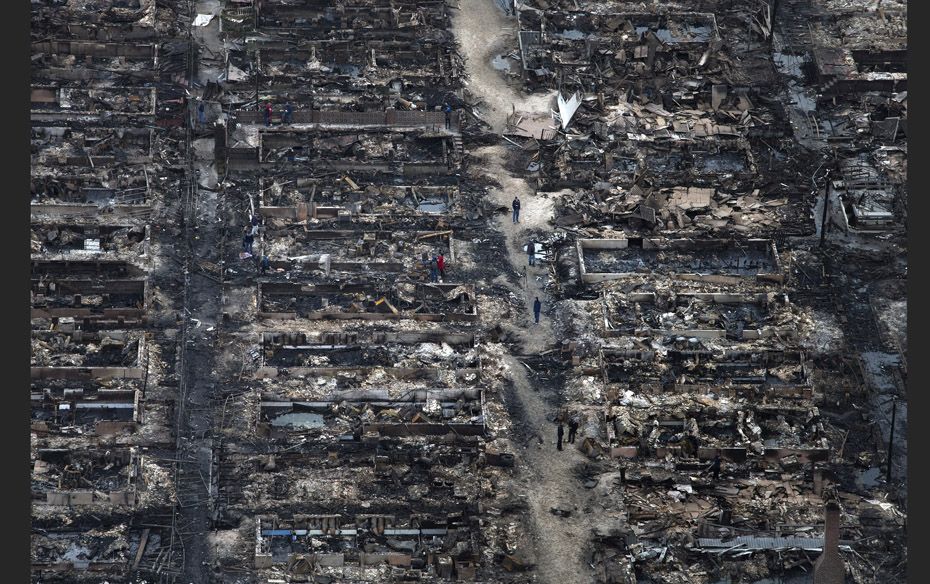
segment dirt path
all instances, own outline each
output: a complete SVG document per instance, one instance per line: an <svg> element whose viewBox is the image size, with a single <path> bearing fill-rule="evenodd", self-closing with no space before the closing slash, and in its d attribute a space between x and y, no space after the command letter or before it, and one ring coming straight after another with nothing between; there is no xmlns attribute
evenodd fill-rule
<svg viewBox="0 0 930 584"><path fill-rule="evenodd" d="M502 186L491 189L489 195L494 203L509 208L515 196L521 200L520 222L514 225L510 212L495 217L495 228L505 236L510 263L517 272L526 273L525 288L510 285L518 295L523 295L526 303L526 310L523 318L513 324L521 333L524 354L535 354L552 347L555 342L550 319L550 307L544 289L548 276L548 266L538 260L535 266L529 266L525 247L528 242L530 231L545 230L552 215L551 199L536 196L528 183L521 177L514 176L504 168L502 162L508 154L505 146L495 145L472 150L471 155L479 159L483 175L493 178ZM533 322L532 307L537 295L543 304L542 317L538 325Z"/></svg>
<svg viewBox="0 0 930 584"><path fill-rule="evenodd" d="M532 533L537 576L541 582L564 583L589 582L593 579L590 567L584 559L590 527L583 514L586 496L573 470L586 459L572 444L559 453L556 448L556 426L553 421L558 412L559 397L537 389L519 358L508 354L503 357L512 385L505 397L510 412L517 412L528 439L524 449L516 452L521 470L519 482L528 499L530 512L527 521ZM553 213L552 199L536 194L523 177L513 175L504 166L509 147L496 145L470 151L484 174L501 184L488 192L494 204L509 208L515 195L521 200L520 223L514 224L509 212L496 217L492 226L504 235L510 263L517 272L526 273L523 285L506 284L525 298L526 310L517 320L503 324L514 332L521 342L521 352L526 355L538 354L555 346L556 341L551 324L551 304L544 291L550 269L541 261L531 268L524 248L531 232L548 229ZM492 0L462 0L453 20L454 30L466 59L470 93L487 104L482 116L500 133L513 106L519 111L548 111L555 93L525 96L511 87L506 80L490 63L491 59L513 45L515 20L505 16ZM533 322L532 307L536 295L543 302L543 317L538 325ZM570 512L568 518L553 514L553 507Z"/></svg>
<svg viewBox="0 0 930 584"><path fill-rule="evenodd" d="M520 412L520 421L530 438L525 449L517 453L520 462L522 491L528 498L537 574L541 582L563 583L592 581L589 566L583 560L590 527L582 513L586 496L573 472L574 468L585 461L583 454L570 444L560 453L556 448L556 426L553 421L558 413L558 395L547 395L534 386L518 357L508 354L503 356L513 388L505 397L510 412ZM495 203L509 207L514 195L522 199L520 223L513 224L510 212L497 216L493 226L505 236L509 261L516 271L527 270L526 289L508 284L517 294L524 293L526 311L516 322L504 323L521 341L523 355L537 354L555 346L555 339L548 313L550 301L543 291L549 275L547 266L539 262L531 268L523 247L528 239L527 230L546 229L552 214L551 199L536 196L523 178L513 176L501 165L507 154L505 147L497 145L474 150L471 154L481 159L482 172L498 181L502 186L491 190L489 195ZM543 316L538 325L532 321L532 303L537 295L543 303ZM553 508L571 511L570 517L562 517L552 513Z"/></svg>
<svg viewBox="0 0 930 584"><path fill-rule="evenodd" d="M505 127L507 117L515 107L519 111L548 111L556 92L527 96L513 88L499 71L491 65L492 58L504 51L508 52L516 46L515 35L516 19L507 17L493 0L459 0L457 11L453 9L453 31L460 45L460 52L467 58L468 88L471 93L483 100L484 106L481 110L482 118L490 124L495 132L501 132Z"/></svg>
<svg viewBox="0 0 930 584"><path fill-rule="evenodd" d="M564 444L562 452L556 449L556 426L553 422L558 409L546 402L546 395L535 388L521 362L515 357L508 355L503 358L509 369L513 389L506 399L510 411L522 411L521 421L530 434L535 433L539 439L529 439L524 450L515 453L520 462L521 493L526 495L529 506L529 517L536 564L535 570L540 582L557 584L593 582L593 573L584 556L589 548L590 524L584 513L588 495L581 486L574 469L585 462L585 456L576 448L577 444ZM553 509L571 512L567 518L553 513Z"/></svg>

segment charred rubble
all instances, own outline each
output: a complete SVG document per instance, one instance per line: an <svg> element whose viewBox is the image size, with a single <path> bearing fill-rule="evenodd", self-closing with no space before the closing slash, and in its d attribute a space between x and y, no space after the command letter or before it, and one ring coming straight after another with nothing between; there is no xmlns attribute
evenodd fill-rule
<svg viewBox="0 0 930 584"><path fill-rule="evenodd" d="M549 582L534 558L571 549L533 550L540 531L560 521L578 526L578 582L840 582L899 581L906 567L906 239L907 95L905 9L903 2L710 0L690 4L533 0L481 4L513 26L495 66L516 93L555 96L543 111L514 106L496 133L453 22L473 6L403 0L163 2L104 0L65 4L44 0L32 3L31 169L31 403L32 565L34 582ZM545 523L520 488L550 469L531 467L530 448L579 458L557 488L581 492L577 509L552 505ZM535 245L536 272L510 262L509 210L489 194L521 180L552 215L514 233ZM531 380L553 419L577 423L578 440L555 453L555 424L540 426L515 391L516 367ZM533 284L541 291L552 334L534 343L531 315ZM505 154L506 181L476 154L489 146Z"/></svg>

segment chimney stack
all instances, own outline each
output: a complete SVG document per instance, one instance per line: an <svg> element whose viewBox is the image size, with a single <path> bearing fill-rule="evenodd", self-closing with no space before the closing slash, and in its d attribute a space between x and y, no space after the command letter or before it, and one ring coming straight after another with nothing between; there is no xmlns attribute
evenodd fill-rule
<svg viewBox="0 0 930 584"><path fill-rule="evenodd" d="M845 567L838 550L839 538L840 508L835 501L831 501L826 504L825 511L826 515L823 550L819 558L815 561L813 584L845 584Z"/></svg>

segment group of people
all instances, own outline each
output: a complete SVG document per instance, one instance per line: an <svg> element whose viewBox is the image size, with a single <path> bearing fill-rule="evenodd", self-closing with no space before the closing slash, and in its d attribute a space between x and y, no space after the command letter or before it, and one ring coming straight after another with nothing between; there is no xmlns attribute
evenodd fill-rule
<svg viewBox="0 0 930 584"><path fill-rule="evenodd" d="M250 225L245 228L242 243L242 251L250 256L254 254L253 249L255 237L259 232L261 224L261 218L256 214L251 216L250 221ZM259 270L262 275L265 275L271 266L270 260L267 255L263 254L258 263Z"/></svg>
<svg viewBox="0 0 930 584"><path fill-rule="evenodd" d="M528 266L535 266L536 252L536 242L530 238L526 245L528 261ZM521 201L515 196L512 202L512 222L515 224L519 223L519 219L521 206ZM535 323L539 325L541 309L541 302L538 296L536 296L533 305L533 310Z"/></svg>
<svg viewBox="0 0 930 584"><path fill-rule="evenodd" d="M423 252L422 258L422 262L425 268L429 269L430 281L436 283L440 281L440 280L445 281L446 271L445 273L446 265L445 258L442 252L440 251L432 256L427 252Z"/></svg>
<svg viewBox="0 0 930 584"><path fill-rule="evenodd" d="M567 443L575 443L576 435L579 425L577 420L574 416L569 418L568 423L568 436ZM557 418L557 448L559 451L563 450L564 424L562 416Z"/></svg>
<svg viewBox="0 0 930 584"><path fill-rule="evenodd" d="M270 127L272 123L273 113L273 108L271 102L266 102L264 109L264 117L266 126ZM282 123L287 124L291 123L293 110L290 103L286 103L284 106L282 116Z"/></svg>

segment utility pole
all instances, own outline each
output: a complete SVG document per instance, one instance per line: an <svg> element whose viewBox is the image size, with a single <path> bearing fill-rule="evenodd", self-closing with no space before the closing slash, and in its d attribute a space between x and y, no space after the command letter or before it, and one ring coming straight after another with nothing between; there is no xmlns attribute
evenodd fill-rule
<svg viewBox="0 0 930 584"><path fill-rule="evenodd" d="M892 466L893 444L895 431L896 413L896 404L897 396L892 396L892 409L891 424L890 428L887 458L886 483L890 486L892 475Z"/></svg>

